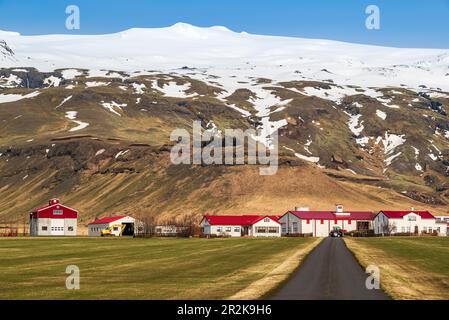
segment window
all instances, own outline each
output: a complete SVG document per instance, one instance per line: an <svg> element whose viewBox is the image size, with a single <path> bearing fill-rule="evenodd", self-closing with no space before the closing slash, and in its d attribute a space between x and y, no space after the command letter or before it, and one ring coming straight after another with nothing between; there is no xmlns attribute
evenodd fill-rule
<svg viewBox="0 0 449 320"><path fill-rule="evenodd" d="M279 232L279 228L277 227L269 227L268 229L268 233L275 234L273 233L277 233Z"/></svg>
<svg viewBox="0 0 449 320"><path fill-rule="evenodd" d="M69 226L68 229L68 231L73 232L74 231L74 227L73 226Z"/></svg>
<svg viewBox="0 0 449 320"><path fill-rule="evenodd" d="M412 215L408 216L408 221L416 221L416 216L415 215Z"/></svg>
<svg viewBox="0 0 449 320"><path fill-rule="evenodd" d="M298 223L297 222L293 222L292 225L293 229L293 233L298 233Z"/></svg>
<svg viewBox="0 0 449 320"><path fill-rule="evenodd" d="M234 227L234 232L240 232L240 230L241 232L240 227Z"/></svg>
<svg viewBox="0 0 449 320"><path fill-rule="evenodd" d="M409 227L407 227L407 233L410 233L411 232L411 228Z"/></svg>
<svg viewBox="0 0 449 320"><path fill-rule="evenodd" d="M46 226L42 226L42 231L47 231L48 229L48 227Z"/></svg>
<svg viewBox="0 0 449 320"><path fill-rule="evenodd" d="M270 222L270 219L269 218L265 218L264 221L265 222Z"/></svg>
<svg viewBox="0 0 449 320"><path fill-rule="evenodd" d="M230 227L226 227L226 232L231 232L232 230L232 228Z"/></svg>
<svg viewBox="0 0 449 320"><path fill-rule="evenodd" d="M267 233L268 230L267 229L269 228L261 227L256 227L256 233Z"/></svg>
<svg viewBox="0 0 449 320"><path fill-rule="evenodd" d="M433 231L431 227L429 227L428 230L429 233L432 233Z"/></svg>
<svg viewBox="0 0 449 320"><path fill-rule="evenodd" d="M53 210L53 215L63 215L63 210Z"/></svg>
<svg viewBox="0 0 449 320"><path fill-rule="evenodd" d="M217 227L217 232L220 233L222 232L222 227Z"/></svg>

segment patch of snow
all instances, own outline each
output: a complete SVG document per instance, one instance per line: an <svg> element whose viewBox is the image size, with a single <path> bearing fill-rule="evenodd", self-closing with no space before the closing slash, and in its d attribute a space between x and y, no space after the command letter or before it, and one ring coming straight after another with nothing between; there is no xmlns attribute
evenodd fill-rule
<svg viewBox="0 0 449 320"><path fill-rule="evenodd" d="M390 166L392 162L402 154L402 152L398 152L398 153L393 155L389 157L385 160L385 164L388 166Z"/></svg>
<svg viewBox="0 0 449 320"><path fill-rule="evenodd" d="M95 87L107 86L111 83L110 82L94 81L89 81L85 83L86 87L90 88Z"/></svg>
<svg viewBox="0 0 449 320"><path fill-rule="evenodd" d="M68 131L71 132L75 132L84 129L89 126L89 123L84 122L76 120L77 114L79 112L75 111L67 111L66 114L66 118L67 118L78 125L78 126L73 128Z"/></svg>
<svg viewBox="0 0 449 320"><path fill-rule="evenodd" d="M54 76L47 77L49 78L44 79L43 83L49 87L59 87L60 83L61 83L62 79L59 78Z"/></svg>
<svg viewBox="0 0 449 320"><path fill-rule="evenodd" d="M82 75L82 72L78 71L80 70L72 69L66 69L61 72L63 78L69 80L71 80L78 76Z"/></svg>
<svg viewBox="0 0 449 320"><path fill-rule="evenodd" d="M348 126L351 131L354 135L358 137L364 129L363 122L365 121L361 121L359 124L359 121L362 116L363 115L360 114L356 115L349 115L350 117L348 124Z"/></svg>
<svg viewBox="0 0 449 320"><path fill-rule="evenodd" d="M390 154L395 151L396 148L402 145L406 142L405 135L402 135L390 134L387 132L385 132L385 137L383 140L383 142L385 154L389 155Z"/></svg>
<svg viewBox="0 0 449 320"><path fill-rule="evenodd" d="M22 83L22 79L13 74L10 74L9 77L0 77L0 87L3 88L14 88L18 86Z"/></svg>
<svg viewBox="0 0 449 320"><path fill-rule="evenodd" d="M132 85L134 89L136 94L144 94L144 89L146 89L146 88L145 84L132 83Z"/></svg>
<svg viewBox="0 0 449 320"><path fill-rule="evenodd" d="M68 96L70 97L65 98L59 105L54 108L57 109L59 108L71 99L73 96Z"/></svg>
<svg viewBox="0 0 449 320"><path fill-rule="evenodd" d="M189 98L197 96L199 94L194 93L194 94L187 95L185 92L190 89L191 85L190 83L186 83L182 85L178 85L177 83L172 81L167 84L164 84L162 88L158 86L157 81L153 79L152 84L152 88L162 92L165 96L177 98Z"/></svg>
<svg viewBox="0 0 449 320"><path fill-rule="evenodd" d="M106 151L105 149L101 149L97 151L95 155L95 157L96 157L102 154Z"/></svg>
<svg viewBox="0 0 449 320"><path fill-rule="evenodd" d="M102 101L101 104L104 108L113 113L119 116L121 116L121 115L116 109L122 110L122 108L127 107L127 104L119 104L113 101L109 103Z"/></svg>
<svg viewBox="0 0 449 320"><path fill-rule="evenodd" d="M296 152L292 149L284 146L285 149L290 151L294 153L296 157L302 160L313 163L318 164L319 160L320 162L320 157L306 156Z"/></svg>
<svg viewBox="0 0 449 320"><path fill-rule="evenodd" d="M423 167L418 163L416 163L415 168L417 171L423 171Z"/></svg>
<svg viewBox="0 0 449 320"><path fill-rule="evenodd" d="M126 151L122 151L118 152L115 156L115 159L117 159L122 156L128 153L130 150L124 150Z"/></svg>
<svg viewBox="0 0 449 320"><path fill-rule="evenodd" d="M377 116L383 120L386 120L387 116L388 115L384 112L380 110L377 110L376 113Z"/></svg>
<svg viewBox="0 0 449 320"><path fill-rule="evenodd" d="M26 95L14 94L0 94L0 103L7 103L19 101L25 99L30 99L36 97L41 93L37 91L31 93Z"/></svg>

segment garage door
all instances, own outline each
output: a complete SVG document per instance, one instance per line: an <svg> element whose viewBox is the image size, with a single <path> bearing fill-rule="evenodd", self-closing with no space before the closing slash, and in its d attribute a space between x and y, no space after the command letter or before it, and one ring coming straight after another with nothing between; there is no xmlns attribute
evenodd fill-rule
<svg viewBox="0 0 449 320"><path fill-rule="evenodd" d="M51 235L56 236L63 236L64 234L64 219L52 219L51 222Z"/></svg>

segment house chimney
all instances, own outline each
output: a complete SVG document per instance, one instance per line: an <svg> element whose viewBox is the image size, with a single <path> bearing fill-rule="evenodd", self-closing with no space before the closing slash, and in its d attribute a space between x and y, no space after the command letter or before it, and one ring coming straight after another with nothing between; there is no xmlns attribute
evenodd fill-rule
<svg viewBox="0 0 449 320"><path fill-rule="evenodd" d="M59 199L54 198L49 200L49 205L59 204L60 200L59 202Z"/></svg>
<svg viewBox="0 0 449 320"><path fill-rule="evenodd" d="M336 213L343 213L344 211L344 206L340 204L337 204L336 207Z"/></svg>

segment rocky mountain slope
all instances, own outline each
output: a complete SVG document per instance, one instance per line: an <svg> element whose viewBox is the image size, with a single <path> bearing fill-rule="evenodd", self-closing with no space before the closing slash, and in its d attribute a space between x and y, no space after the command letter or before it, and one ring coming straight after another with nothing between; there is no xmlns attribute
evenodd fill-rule
<svg viewBox="0 0 449 320"><path fill-rule="evenodd" d="M79 209L84 222L96 216L114 213L146 214L164 217L178 217L191 214L199 216L206 212L225 213L281 213L295 206L325 209L341 202L353 209L378 210L385 208L425 208L441 214L448 213L449 189L449 103L448 50L406 49L380 48L318 40L293 39L239 34L220 27L202 29L180 23L170 28L151 30L132 30L107 36L52 36L24 37L17 34L1 32L0 76L0 222L26 219L28 210L45 202L48 197L60 197L68 204ZM265 133L259 140L269 146L271 131L279 130L280 169L275 176L259 176L257 166L245 165L176 165L170 163L170 133L177 128L191 129L193 120L201 121L203 130L222 132L228 128L261 128Z"/></svg>

